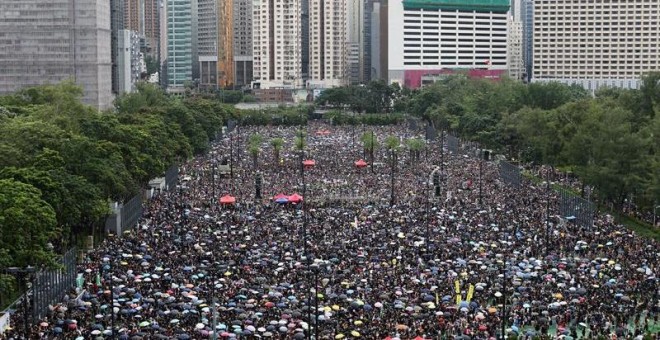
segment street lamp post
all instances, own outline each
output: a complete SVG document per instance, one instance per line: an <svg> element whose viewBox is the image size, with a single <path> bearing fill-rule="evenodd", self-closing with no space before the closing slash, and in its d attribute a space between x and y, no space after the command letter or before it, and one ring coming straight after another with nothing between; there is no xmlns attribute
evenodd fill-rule
<svg viewBox="0 0 660 340"><path fill-rule="evenodd" d="M214 160L212 166L212 177L213 175L212 186L213 198L215 201L216 195L216 176L217 162L218 161Z"/></svg>
<svg viewBox="0 0 660 340"><path fill-rule="evenodd" d="M391 151L390 149L391 155L391 185L390 202L390 206L394 206L395 204L394 189L394 179L396 163L396 154L393 148Z"/></svg>
<svg viewBox="0 0 660 340"><path fill-rule="evenodd" d="M110 294L110 304L111 322L111 326L112 338L116 338L114 333L115 329L115 323L114 300L114 291L112 273L109 273L111 267L107 262L109 261L104 260L105 264L103 264L101 268L103 280L103 284L105 285L106 279L107 274L109 274L108 282Z"/></svg>
<svg viewBox="0 0 660 340"><path fill-rule="evenodd" d="M546 175L546 218L545 222L546 226L546 253L550 253L550 231L549 222L550 216L549 218L550 208L550 171L548 171Z"/></svg>
<svg viewBox="0 0 660 340"><path fill-rule="evenodd" d="M35 268L30 266L26 267L27 268L10 267L5 270L7 273L12 274L16 276L20 287L20 283L24 281L26 288L23 301L24 305L24 338L29 339L29 322L28 318L29 304L29 297L27 284L29 283L29 278L31 273L35 272Z"/></svg>
<svg viewBox="0 0 660 340"><path fill-rule="evenodd" d="M483 160L480 156L479 161L479 204L481 207L482 203L482 184L483 180L482 178L483 174L482 173L482 168Z"/></svg>

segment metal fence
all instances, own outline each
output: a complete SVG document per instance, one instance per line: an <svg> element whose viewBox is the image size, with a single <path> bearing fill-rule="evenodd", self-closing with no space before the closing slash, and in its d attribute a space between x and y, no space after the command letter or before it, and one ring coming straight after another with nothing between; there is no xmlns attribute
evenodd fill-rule
<svg viewBox="0 0 660 340"><path fill-rule="evenodd" d="M516 187L520 187L521 183L521 172L518 166L505 161L499 161L499 171L501 179L507 184Z"/></svg>
<svg viewBox="0 0 660 340"><path fill-rule="evenodd" d="M458 153L459 151L460 144L460 140L456 137L450 134L447 134L447 145L448 151L454 153Z"/></svg>
<svg viewBox="0 0 660 340"><path fill-rule="evenodd" d="M561 215L565 218L583 227L591 228L593 225L593 218L595 211L594 203L581 197L580 197L569 191L564 189L557 190L561 195L559 210Z"/></svg>
<svg viewBox="0 0 660 340"><path fill-rule="evenodd" d="M39 320L46 316L48 311L48 306L60 302L67 291L75 286L76 272L76 248L72 248L61 259L61 268L54 270L44 270L37 272L34 276L32 292L32 311L34 320Z"/></svg>
<svg viewBox="0 0 660 340"><path fill-rule="evenodd" d="M121 231L127 230L136 224L143 213L142 200L141 195L137 195L121 206Z"/></svg>
<svg viewBox="0 0 660 340"><path fill-rule="evenodd" d="M175 187L177 183L178 177L178 169L177 165L173 165L165 171L165 181L166 187L167 189L171 189Z"/></svg>

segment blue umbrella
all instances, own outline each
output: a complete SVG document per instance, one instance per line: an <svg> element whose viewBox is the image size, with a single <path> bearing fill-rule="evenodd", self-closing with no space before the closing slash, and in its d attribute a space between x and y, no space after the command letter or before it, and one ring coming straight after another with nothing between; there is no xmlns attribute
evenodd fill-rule
<svg viewBox="0 0 660 340"><path fill-rule="evenodd" d="M277 203L284 204L289 202L290 201L286 198L282 197L283 198L278 198L276 201Z"/></svg>

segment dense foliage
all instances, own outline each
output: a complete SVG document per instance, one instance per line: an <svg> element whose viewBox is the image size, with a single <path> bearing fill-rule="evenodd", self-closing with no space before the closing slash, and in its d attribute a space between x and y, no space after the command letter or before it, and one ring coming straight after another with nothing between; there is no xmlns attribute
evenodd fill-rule
<svg viewBox="0 0 660 340"><path fill-rule="evenodd" d="M318 103L346 110L351 109L357 112L401 112L420 117L435 127L448 130L462 138L478 142L485 147L500 151L518 160L539 164L549 164L571 171L579 176L585 184L596 187L599 199L619 206L633 194L636 204L648 210L655 203L660 202L660 88L660 73L651 73L644 78L642 88L638 90L602 89L593 96L581 87L552 83L534 83L527 85L508 79L497 81L470 79L463 76L452 76L430 86L417 90L399 90L397 85L386 87L379 83L325 90L319 98ZM361 123L350 114L333 114L341 124ZM391 107L373 103L391 102Z"/></svg>
<svg viewBox="0 0 660 340"><path fill-rule="evenodd" d="M63 252L76 242L75 236L89 234L95 226L100 226L107 214L110 200L123 201L139 193L152 178L161 176L168 167L197 153L205 152L221 128L224 120L235 114L232 108L224 106L218 100L193 97L182 99L171 98L154 85L139 84L137 92L116 98L116 110L101 112L80 103L82 90L73 83L68 81L57 85L48 85L31 88L0 98L0 267L51 265L57 252Z"/></svg>

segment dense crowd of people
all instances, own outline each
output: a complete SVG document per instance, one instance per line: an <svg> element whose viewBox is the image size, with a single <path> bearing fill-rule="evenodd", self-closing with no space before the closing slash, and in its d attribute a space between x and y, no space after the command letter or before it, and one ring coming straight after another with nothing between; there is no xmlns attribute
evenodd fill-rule
<svg viewBox="0 0 660 340"><path fill-rule="evenodd" d="M31 325L29 339L192 339L217 338L328 339L488 339L516 337L587 338L612 337L641 339L645 333L659 332L658 242L641 238L604 215L595 216L593 228L580 227L558 216L558 197L541 184L525 181L519 188L501 182L496 164L446 150L436 141L428 143L418 160L402 147L393 163L392 152L384 148L384 137L392 135L404 140L418 135L404 126L376 127L373 131L379 142L373 161L360 143L362 128L343 128L313 123L305 127L307 144L302 157L294 142L299 128L242 127L225 137L210 153L181 166L179 187L161 193L146 204L145 213L135 230L106 238L100 246L88 253L79 270L85 276L85 291L78 299L73 291L66 301L52 308L48 317ZM250 134L263 135L263 145L255 163L246 146ZM21 340L23 329L18 312L6 337ZM277 159L269 140L281 136L285 143ZM214 177L218 165L228 159L232 173ZM274 196L302 195L301 202L274 201ZM256 197L255 177L262 175L261 198ZM220 205L220 196L232 195L237 203ZM431 174L434 170L440 174L440 189L436 191ZM301 160L314 160L316 165L302 169ZM356 167L355 161L364 159L372 166Z"/></svg>

